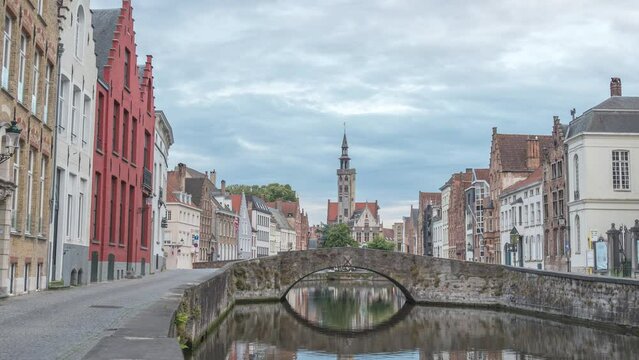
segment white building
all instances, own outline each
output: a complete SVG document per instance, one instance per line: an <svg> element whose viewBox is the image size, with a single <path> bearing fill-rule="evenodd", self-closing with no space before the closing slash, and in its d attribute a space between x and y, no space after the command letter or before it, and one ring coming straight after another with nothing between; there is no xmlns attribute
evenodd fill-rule
<svg viewBox="0 0 639 360"><path fill-rule="evenodd" d="M245 194L239 195L231 195L233 211L238 215L238 253L241 260L253 258L253 231L251 223L251 219Z"/></svg>
<svg viewBox="0 0 639 360"><path fill-rule="evenodd" d="M200 223L201 210L192 203L191 195L184 192L175 192L167 194L166 206L167 212L167 228L164 237L164 252L166 259L166 269L191 269L199 245Z"/></svg>
<svg viewBox="0 0 639 360"><path fill-rule="evenodd" d="M89 220L91 216L92 164L94 140L94 123L96 82L98 78L89 0L64 0L61 10L66 15L59 18L61 30L60 34L61 44L64 49L59 63L60 69L56 140L54 152L55 166L53 199L54 205L49 234L50 242L50 281L63 281L65 285L82 285L87 283L90 274L89 261ZM48 80L57 77L47 68L47 73L42 75ZM44 122L53 125L54 119L45 119ZM38 229L42 228L43 224L38 224Z"/></svg>
<svg viewBox="0 0 639 360"><path fill-rule="evenodd" d="M280 251L281 241L281 232L278 228L277 222L272 214L270 223L269 244L269 256L276 255ZM270 207L271 212L274 210Z"/></svg>
<svg viewBox="0 0 639 360"><path fill-rule="evenodd" d="M432 233L433 239L433 257L444 258L443 241L444 237L443 224L443 220L441 214L438 216L433 218L432 228L433 227Z"/></svg>
<svg viewBox="0 0 639 360"><path fill-rule="evenodd" d="M277 247L276 253L282 251L296 251L297 238L295 230L287 220L285 215L281 211L276 209L270 208L270 210L273 216L273 219L276 224L276 230L279 234L279 243Z"/></svg>
<svg viewBox="0 0 639 360"><path fill-rule="evenodd" d="M251 222L256 232L255 247L253 254L253 257L261 257L269 255L270 241L271 214L267 205L262 199L256 196L250 196L250 204Z"/></svg>
<svg viewBox="0 0 639 360"><path fill-rule="evenodd" d="M164 250L163 249L164 241L163 237L164 233L162 226L163 220L166 227L166 201L167 179L169 147L174 143L173 131L170 124L163 111L156 111L155 132L154 163L153 174L154 200L152 208L152 239L153 259L151 265L151 273L162 270L165 266Z"/></svg>
<svg viewBox="0 0 639 360"><path fill-rule="evenodd" d="M500 196L501 205L500 210L500 220L501 228L500 236L502 246L512 243L512 234L519 233L519 239L513 250L502 252L501 263L507 265L520 266L523 259L523 267L538 269L543 269L543 244L544 234L542 200L543 167L539 167L529 177L514 184L504 190Z"/></svg>
<svg viewBox="0 0 639 360"><path fill-rule="evenodd" d="M600 104L590 109L574 120L570 122L565 142L567 149L567 171L568 205L570 232L570 253L571 271L576 272L584 272L595 264L588 260L588 253L592 246L589 240L596 241L599 236L606 238L606 233L613 223L631 228L639 215L639 166L631 166L639 160L639 97L631 97L621 96L621 79L613 78L611 82L611 97ZM609 251L608 262L612 265L612 251ZM633 260L636 269L636 249ZM591 260L595 257L591 252Z"/></svg>

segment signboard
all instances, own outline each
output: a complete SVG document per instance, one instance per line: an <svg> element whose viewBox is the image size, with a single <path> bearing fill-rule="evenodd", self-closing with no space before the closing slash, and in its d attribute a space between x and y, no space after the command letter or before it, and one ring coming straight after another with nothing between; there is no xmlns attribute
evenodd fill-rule
<svg viewBox="0 0 639 360"><path fill-rule="evenodd" d="M596 271L606 271L608 268L608 248L607 243L602 241L595 242L596 264Z"/></svg>
<svg viewBox="0 0 639 360"><path fill-rule="evenodd" d="M192 241L193 245L195 248L199 247L199 234L193 234L192 237Z"/></svg>
<svg viewBox="0 0 639 360"><path fill-rule="evenodd" d="M587 250L586 255L586 266L591 268L594 267L594 251L592 250Z"/></svg>

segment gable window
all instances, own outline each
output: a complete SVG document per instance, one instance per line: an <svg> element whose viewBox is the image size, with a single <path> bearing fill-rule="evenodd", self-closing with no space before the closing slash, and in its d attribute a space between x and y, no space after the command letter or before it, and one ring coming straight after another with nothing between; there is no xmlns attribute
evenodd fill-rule
<svg viewBox="0 0 639 360"><path fill-rule="evenodd" d="M612 172L613 190L618 191L623 191L630 190L629 167L629 151L625 150L614 150L612 153Z"/></svg>
<svg viewBox="0 0 639 360"><path fill-rule="evenodd" d="M18 102L24 103L25 81L26 63L28 38L26 34L23 33L21 36L20 47L19 59L18 80Z"/></svg>
<svg viewBox="0 0 639 360"><path fill-rule="evenodd" d="M75 56L79 59L81 59L83 55L84 30L85 24L85 19L83 7L79 6L76 18L75 37Z"/></svg>
<svg viewBox="0 0 639 360"><path fill-rule="evenodd" d="M4 29L3 34L3 54L2 67L1 84L3 88L8 89L9 83L11 53L12 30L13 22L12 17L5 15Z"/></svg>

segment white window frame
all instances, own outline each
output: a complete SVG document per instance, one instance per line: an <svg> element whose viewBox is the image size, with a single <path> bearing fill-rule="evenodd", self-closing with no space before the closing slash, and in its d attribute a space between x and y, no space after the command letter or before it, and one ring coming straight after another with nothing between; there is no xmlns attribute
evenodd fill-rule
<svg viewBox="0 0 639 360"><path fill-rule="evenodd" d="M630 173L629 150L612 150L612 183L614 191L630 191Z"/></svg>
<svg viewBox="0 0 639 360"><path fill-rule="evenodd" d="M81 144L83 149L88 145L89 135L88 136L89 130L89 115L91 104L91 100L88 96L84 96L83 106L82 119L82 125L81 134L82 140Z"/></svg>
<svg viewBox="0 0 639 360"><path fill-rule="evenodd" d="M78 114L79 98L81 95L81 90L75 86L73 86L73 91L71 103L71 123L70 127L71 135L71 143L76 143L78 136L78 118L77 120Z"/></svg>
<svg viewBox="0 0 639 360"><path fill-rule="evenodd" d="M33 79L32 88L31 109L33 113L37 115L37 109L38 91L40 79L40 69L39 71L40 64L40 60L42 56L37 48L34 52L33 70L33 74L32 81Z"/></svg>
<svg viewBox="0 0 639 360"><path fill-rule="evenodd" d="M11 217L11 232L17 232L18 226L18 203L19 191L20 167L20 147L15 152L13 158L13 180L16 185L16 187L13 192L11 210L12 210Z"/></svg>
<svg viewBox="0 0 639 360"><path fill-rule="evenodd" d="M79 6L76 14L75 39L75 45L74 54L77 60L82 62L84 41L84 31L86 20L85 22L86 17L84 13L84 10L82 6Z"/></svg>
<svg viewBox="0 0 639 360"><path fill-rule="evenodd" d="M85 196L84 191L84 187L83 189L82 187L80 194L79 192L78 201L77 226L77 239L80 240L82 239L83 231L83 225L82 227L84 214L83 213L85 205L84 202ZM81 186L85 187L84 181L82 181L83 185Z"/></svg>
<svg viewBox="0 0 639 360"><path fill-rule="evenodd" d="M59 123L58 125L60 133L64 132L67 125L67 108L66 108L71 85L71 83L69 79L65 77L61 80L60 93L59 91L58 103Z"/></svg>
<svg viewBox="0 0 639 360"><path fill-rule="evenodd" d="M7 14L5 17L5 22L3 32L3 56L2 65L1 86L8 90L9 86L10 69L11 61L11 49L12 37L13 19Z"/></svg>
<svg viewBox="0 0 639 360"><path fill-rule="evenodd" d="M44 199L45 187L46 162L46 159L43 155L41 158L40 181L40 189L39 210L38 233L39 235L43 235L44 226L44 209L45 203Z"/></svg>
<svg viewBox="0 0 639 360"><path fill-rule="evenodd" d="M67 195L66 209L65 207L66 215L66 231L65 229L66 238L69 239L71 238L71 230L73 226L73 196L70 192ZM72 185L69 182L68 185Z"/></svg>
<svg viewBox="0 0 639 360"><path fill-rule="evenodd" d="M26 64L27 52L26 54L28 43L28 38L24 31L21 35L20 44L19 58L18 81L18 92L17 96L19 102L24 103L25 81L26 73L25 75L26 69Z"/></svg>
<svg viewBox="0 0 639 360"><path fill-rule="evenodd" d="M49 63L47 60L47 62L45 74L45 83L44 106L43 113L42 120L43 118L43 123L47 124L48 122L48 116L50 89L51 83L52 67Z"/></svg>
<svg viewBox="0 0 639 360"><path fill-rule="evenodd" d="M34 174L35 152L30 146L29 151L28 159L27 178L27 205L26 218L25 233L30 235L32 225L33 215L32 211L33 203L33 190Z"/></svg>

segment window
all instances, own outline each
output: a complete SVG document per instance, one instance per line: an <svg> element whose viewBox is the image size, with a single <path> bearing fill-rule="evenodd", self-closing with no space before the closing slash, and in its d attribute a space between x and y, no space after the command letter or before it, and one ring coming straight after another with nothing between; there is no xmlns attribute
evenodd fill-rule
<svg viewBox="0 0 639 360"><path fill-rule="evenodd" d="M548 195L546 194L543 195L544 209L544 217L547 218L548 218L550 214L548 210L549 209L548 204Z"/></svg>
<svg viewBox="0 0 639 360"><path fill-rule="evenodd" d="M118 102L114 102L113 127L112 130L112 151L114 152L118 152L118 141L119 135L118 131L119 119L120 106Z"/></svg>
<svg viewBox="0 0 639 360"><path fill-rule="evenodd" d="M81 92L79 88L74 86L73 93L71 108L71 142L74 143L77 141L78 130L79 124L79 111Z"/></svg>
<svg viewBox="0 0 639 360"><path fill-rule="evenodd" d="M577 154L575 154L574 157L574 184L575 188L574 193L574 200L579 200L579 159Z"/></svg>
<svg viewBox="0 0 639 360"><path fill-rule="evenodd" d="M552 165L552 179L555 179L557 176L557 165L558 164L554 163Z"/></svg>
<svg viewBox="0 0 639 360"><path fill-rule="evenodd" d="M82 144L83 149L87 146L89 139L89 131L90 125L89 120L89 116L91 108L91 99L85 95L84 100L82 116L82 126L81 130Z"/></svg>
<svg viewBox="0 0 639 360"><path fill-rule="evenodd" d="M563 175L563 161L559 160L557 164L557 177L561 178Z"/></svg>
<svg viewBox="0 0 639 360"><path fill-rule="evenodd" d="M126 204L125 206L126 198L126 184L125 182L121 182L120 205L120 237L119 242L121 245L124 244L125 234L126 229L125 226Z"/></svg>
<svg viewBox="0 0 639 360"><path fill-rule="evenodd" d="M525 205L524 210L524 225L527 226L528 226L528 213L529 213L528 209L528 205Z"/></svg>
<svg viewBox="0 0 639 360"><path fill-rule="evenodd" d="M99 210L101 206L100 198L99 193L100 195L101 179L101 175L98 171L95 174L95 186L93 190L93 211L92 218L93 216L92 229L92 239L97 241L98 237L98 226L97 226L99 214Z"/></svg>
<svg viewBox="0 0 639 360"><path fill-rule="evenodd" d="M536 208L537 212L537 224L541 224L542 222L541 210L541 206L540 202L537 202Z"/></svg>
<svg viewBox="0 0 639 360"><path fill-rule="evenodd" d="M49 103L49 99L51 83L52 69L52 65L48 62L47 61L45 76L45 91L43 117L43 122L46 124L48 121Z"/></svg>
<svg viewBox="0 0 639 360"><path fill-rule="evenodd" d="M559 216L562 217L564 216L564 195L563 190L559 190L558 193L558 208Z"/></svg>
<svg viewBox="0 0 639 360"><path fill-rule="evenodd" d="M85 198L86 184L86 180L82 179L80 186L80 190L78 200L77 233L77 239L80 240L83 238L83 232L85 216L84 211L85 213Z"/></svg>
<svg viewBox="0 0 639 360"><path fill-rule="evenodd" d="M576 244L576 252L577 254L581 253L581 237L580 220L579 215L576 215L575 218L575 224L574 224L576 232L575 231L576 240L575 238Z"/></svg>
<svg viewBox="0 0 639 360"><path fill-rule="evenodd" d="M28 292L29 288L29 283L30 267L30 263L25 263L24 268L24 285L23 290L24 292Z"/></svg>
<svg viewBox="0 0 639 360"><path fill-rule="evenodd" d="M104 96L101 92L98 96L98 107L97 112L98 112L96 120L96 147L99 151L103 149L103 144L104 134L103 130L104 116Z"/></svg>
<svg viewBox="0 0 639 360"><path fill-rule="evenodd" d="M24 104L24 94L25 90L24 86L25 84L25 80L26 62L28 39L27 35L23 33L21 36L20 47L19 59L18 80L18 101Z"/></svg>
<svg viewBox="0 0 639 360"><path fill-rule="evenodd" d="M85 20L84 11L82 6L79 6L76 18L75 37L75 54L76 58L81 59L83 55L84 36Z"/></svg>
<svg viewBox="0 0 639 360"><path fill-rule="evenodd" d="M66 77L62 76L61 84L58 102L58 115L60 120L59 127L59 131L62 132L64 131L67 124L67 104L69 96L70 86L70 81Z"/></svg>
<svg viewBox="0 0 639 360"><path fill-rule="evenodd" d="M38 234L42 235L44 228L44 219L45 197L45 184L46 166L47 160L43 155L41 161L40 175L39 204L39 209L38 230Z"/></svg>
<svg viewBox="0 0 639 360"><path fill-rule="evenodd" d="M116 224L116 213L117 209L115 205L115 198L117 191L117 180L114 176L111 180L110 195L110 216L109 223L110 227L109 234L109 244L115 244Z"/></svg>
<svg viewBox="0 0 639 360"><path fill-rule="evenodd" d="M128 153L128 144L129 138L128 140L129 124L129 112L126 110L124 110L123 123L122 131L123 135L122 150L122 156L123 158L127 157Z"/></svg>
<svg viewBox="0 0 639 360"><path fill-rule="evenodd" d="M166 216L167 220L171 220L172 211L171 213L171 211L167 211Z"/></svg>
<svg viewBox="0 0 639 360"><path fill-rule="evenodd" d="M33 81L32 86L32 90L31 109L32 113L37 114L37 110L38 90L40 79L40 73L39 69L40 65L40 60L42 56L40 52L36 48L34 55L33 69L32 80Z"/></svg>
<svg viewBox="0 0 639 360"><path fill-rule="evenodd" d="M145 132L144 145L144 166L145 170L150 168L151 158L151 137L149 133Z"/></svg>
<svg viewBox="0 0 639 360"><path fill-rule="evenodd" d="M18 214L18 201L20 186L16 186L13 192L12 200L11 215L11 231L17 231L18 226L17 222ZM20 149L18 148L15 152L13 159L13 180L16 185L18 185L20 178L19 172L20 168Z"/></svg>
<svg viewBox="0 0 639 360"><path fill-rule="evenodd" d="M124 62L125 60L124 69L125 72L124 77L125 85L128 89L130 87L130 83L131 67L130 69L131 54L129 50L125 48L125 57Z"/></svg>
<svg viewBox="0 0 639 360"><path fill-rule="evenodd" d="M26 220L25 233L31 233L32 220L33 194L34 171L35 153L30 147L29 152L28 164L27 181L28 181L27 188L27 215Z"/></svg>
<svg viewBox="0 0 639 360"><path fill-rule="evenodd" d="M136 149L135 145L137 136L137 120L134 116L132 119L131 149L131 154L130 161L133 163L137 162L136 161Z"/></svg>
<svg viewBox="0 0 639 360"><path fill-rule="evenodd" d="M553 192L552 194L553 200L553 216L556 218L558 215L558 203L557 192Z"/></svg>
<svg viewBox="0 0 639 360"><path fill-rule="evenodd" d="M625 150L614 150L612 153L612 170L613 190L618 191L623 191L630 190L629 167L629 151Z"/></svg>
<svg viewBox="0 0 639 360"><path fill-rule="evenodd" d="M4 29L3 48L2 72L1 79L1 84L3 88L8 89L9 85L9 81L11 60L11 53L12 31L13 21L11 17L7 15L5 15Z"/></svg>
<svg viewBox="0 0 639 360"><path fill-rule="evenodd" d="M73 212L73 195L68 193L67 197L66 212L67 210L66 234L67 239L70 239L72 226Z"/></svg>

